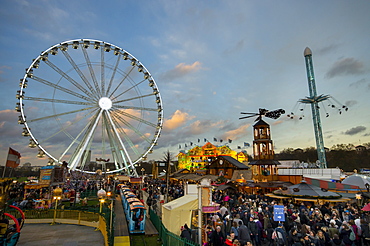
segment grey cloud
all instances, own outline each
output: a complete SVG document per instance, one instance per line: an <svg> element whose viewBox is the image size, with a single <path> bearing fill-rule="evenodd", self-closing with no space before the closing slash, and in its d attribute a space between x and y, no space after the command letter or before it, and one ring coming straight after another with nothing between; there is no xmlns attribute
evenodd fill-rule
<svg viewBox="0 0 370 246"><path fill-rule="evenodd" d="M234 124L231 122L225 122L225 126L224 124L220 129L220 131L222 131L226 132L232 130L234 130L236 128Z"/></svg>
<svg viewBox="0 0 370 246"><path fill-rule="evenodd" d="M368 79L363 78L363 79L357 81L350 84L351 87L356 87L356 88L365 86L366 89L370 89L370 83Z"/></svg>
<svg viewBox="0 0 370 246"><path fill-rule="evenodd" d="M355 135L366 130L366 127L364 126L356 126L358 127L354 127L344 132L345 135Z"/></svg>
<svg viewBox="0 0 370 246"><path fill-rule="evenodd" d="M332 44L327 46L326 46L318 49L317 52L322 54L326 54L331 52L332 51L337 49L338 45L336 44Z"/></svg>
<svg viewBox="0 0 370 246"><path fill-rule="evenodd" d="M245 45L245 41L246 40L242 39L240 40L232 46L224 51L223 54L225 55L229 55L231 53L237 53L241 52L242 48L243 49Z"/></svg>
<svg viewBox="0 0 370 246"><path fill-rule="evenodd" d="M359 80L350 84L350 86L353 86L356 87L364 84L368 81L366 79L362 79L360 80Z"/></svg>
<svg viewBox="0 0 370 246"><path fill-rule="evenodd" d="M363 63L353 58L345 58L340 60L333 64L333 65L326 74L326 77L330 79L331 78L342 75L355 74L362 74L364 71L364 67Z"/></svg>
<svg viewBox="0 0 370 246"><path fill-rule="evenodd" d="M357 104L358 102L355 100L348 100L350 101L346 101L345 104L347 107L351 107Z"/></svg>

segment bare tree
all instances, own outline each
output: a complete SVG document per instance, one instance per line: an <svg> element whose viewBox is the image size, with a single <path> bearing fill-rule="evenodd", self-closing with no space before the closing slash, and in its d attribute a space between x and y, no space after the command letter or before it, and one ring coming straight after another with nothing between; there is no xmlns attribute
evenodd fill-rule
<svg viewBox="0 0 370 246"><path fill-rule="evenodd" d="M174 157L173 153L171 153L168 149L164 154L162 160L162 161L166 163L166 190L165 201L168 202L168 198L169 184L169 177L171 168L170 167L172 161Z"/></svg>

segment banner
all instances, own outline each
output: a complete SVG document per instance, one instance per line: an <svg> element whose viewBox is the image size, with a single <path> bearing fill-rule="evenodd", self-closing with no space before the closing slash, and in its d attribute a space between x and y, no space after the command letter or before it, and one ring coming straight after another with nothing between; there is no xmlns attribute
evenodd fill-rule
<svg viewBox="0 0 370 246"><path fill-rule="evenodd" d="M15 168L19 166L20 162L20 157L21 157L20 153L15 150L11 148L9 148L8 156L7 159L6 163L6 167L10 167Z"/></svg>

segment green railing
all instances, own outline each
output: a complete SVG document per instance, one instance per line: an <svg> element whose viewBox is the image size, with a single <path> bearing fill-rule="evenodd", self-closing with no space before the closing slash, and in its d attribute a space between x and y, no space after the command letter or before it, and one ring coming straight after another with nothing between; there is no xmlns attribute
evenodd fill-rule
<svg viewBox="0 0 370 246"><path fill-rule="evenodd" d="M161 239L164 246L198 246L200 245L196 243L183 238L167 230L163 224L159 216L152 210L150 210L150 219L154 226L157 230L159 234L160 239Z"/></svg>
<svg viewBox="0 0 370 246"><path fill-rule="evenodd" d="M97 194L98 190L87 190L80 193L80 199L82 199L86 197L97 197Z"/></svg>

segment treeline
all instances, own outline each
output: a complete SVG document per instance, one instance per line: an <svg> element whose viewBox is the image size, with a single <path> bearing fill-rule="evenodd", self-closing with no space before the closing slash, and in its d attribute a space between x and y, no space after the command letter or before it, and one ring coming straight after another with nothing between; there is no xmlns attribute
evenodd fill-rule
<svg viewBox="0 0 370 246"><path fill-rule="evenodd" d="M353 144L338 144L333 146L329 149L326 150L327 167L332 168L338 167L348 172L357 169L358 171L362 168L370 168L370 143L366 143L361 145L366 148L357 148L357 150ZM278 160L298 160L301 162L311 163L315 163L318 159L317 152L315 147L310 147L303 149L298 149L288 148L283 150L279 153L274 156Z"/></svg>

